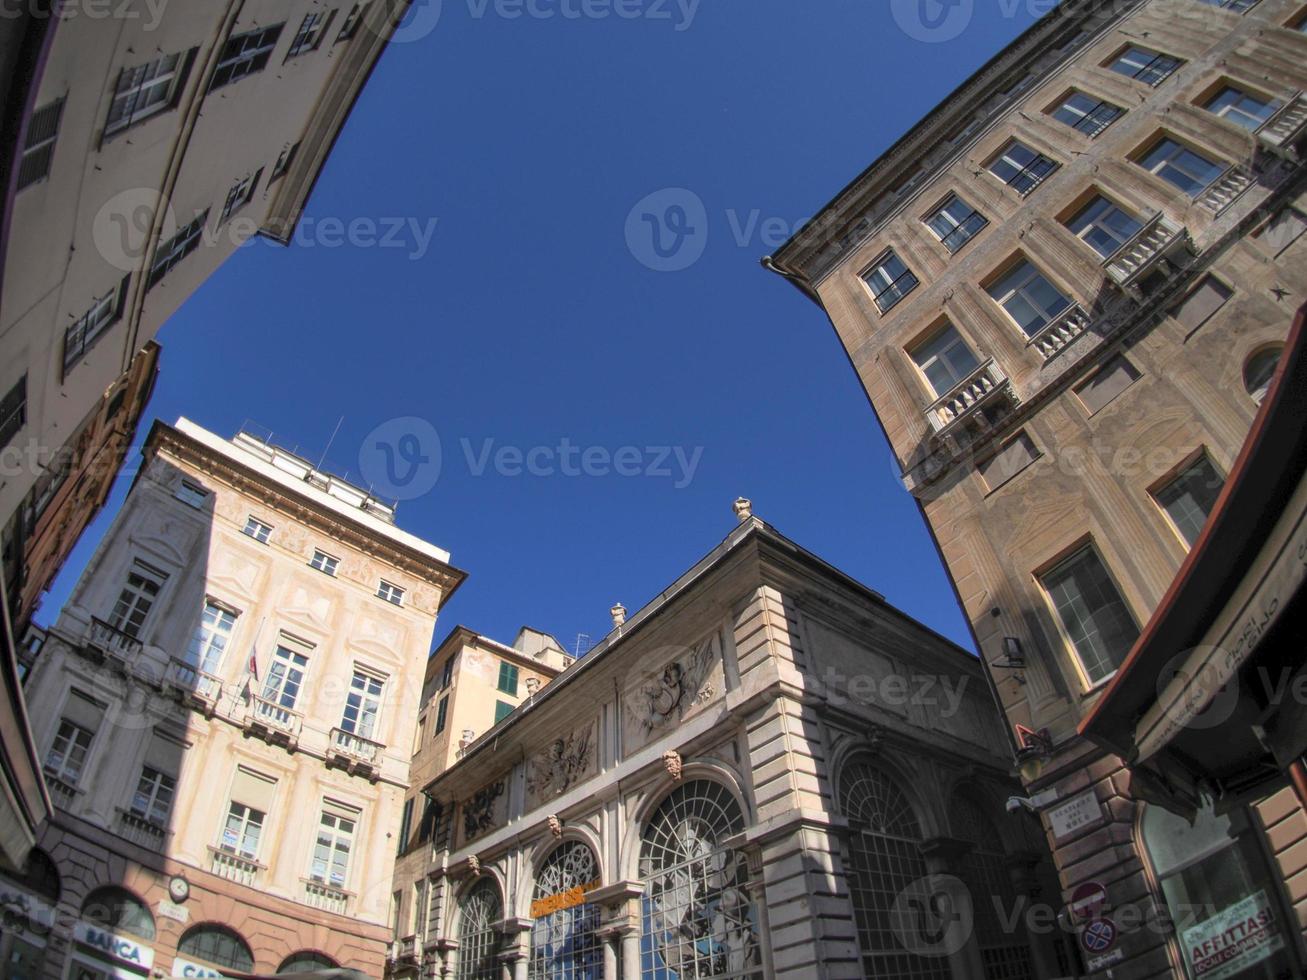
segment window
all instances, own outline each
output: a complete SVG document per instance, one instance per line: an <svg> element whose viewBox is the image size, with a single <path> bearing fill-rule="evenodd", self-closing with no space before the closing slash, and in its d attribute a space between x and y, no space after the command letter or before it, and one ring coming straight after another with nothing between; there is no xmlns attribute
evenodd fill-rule
<svg viewBox="0 0 1307 980"><path fill-rule="evenodd" d="M104 131L106 137L122 131L174 106L190 56L176 53L161 56L148 63L123 69L116 80L111 104Z"/></svg>
<svg viewBox="0 0 1307 980"><path fill-rule="evenodd" d="M44 763L43 770L47 776L71 786L76 786L84 767L86 756L95 732L63 717Z"/></svg>
<svg viewBox="0 0 1307 980"><path fill-rule="evenodd" d="M252 516L249 516L243 529L243 533L253 538L260 543L267 544L273 528Z"/></svg>
<svg viewBox="0 0 1307 980"><path fill-rule="evenodd" d="M398 836L397 852L402 855L406 850L410 832L415 798L411 797L404 801L401 816L401 823Z"/></svg>
<svg viewBox="0 0 1307 980"><path fill-rule="evenodd" d="M219 62L215 69L209 85L209 92L264 69L268 62L284 27L283 23L266 28L252 30L229 38L224 46Z"/></svg>
<svg viewBox="0 0 1307 980"><path fill-rule="evenodd" d="M221 665L238 613L212 600L206 600L201 620L188 646L187 661L192 667L209 674L217 673Z"/></svg>
<svg viewBox="0 0 1307 980"><path fill-rule="evenodd" d="M918 285L917 278L891 250L883 256L874 266L863 274L863 278L871 290L878 309L881 313L887 312Z"/></svg>
<svg viewBox="0 0 1307 980"><path fill-rule="evenodd" d="M123 888L111 885L94 889L82 902L80 914L82 919L94 923L107 931L123 932L149 942L156 938L156 929L154 920L147 906L132 893Z"/></svg>
<svg viewBox="0 0 1307 980"><path fill-rule="evenodd" d="M1026 432L1021 432L1014 438L1008 442L995 454L979 464L977 469L988 490L993 491L1010 480L1023 470L1040 455Z"/></svg>
<svg viewBox="0 0 1307 980"><path fill-rule="evenodd" d="M354 670L349 691L341 722L341 729L369 740L374 736L385 683L384 679L360 671Z"/></svg>
<svg viewBox="0 0 1307 980"><path fill-rule="evenodd" d="M269 183L275 182L283 176L289 169L296 155L300 145L298 142L282 151L275 163L271 173Z"/></svg>
<svg viewBox="0 0 1307 980"><path fill-rule="evenodd" d="M1028 194L1058 168L1058 163L1014 140L1009 143L989 164L990 172L1024 196Z"/></svg>
<svg viewBox="0 0 1307 980"><path fill-rule="evenodd" d="M494 723L497 724L512 713L515 706L508 702L497 700L495 706Z"/></svg>
<svg viewBox="0 0 1307 980"><path fill-rule="evenodd" d="M1125 112L1121 107L1077 91L1070 94L1052 113L1053 117L1074 129L1091 137L1099 134Z"/></svg>
<svg viewBox="0 0 1307 980"><path fill-rule="evenodd" d="M946 201L925 219L927 225L951 253L955 253L988 224L987 219L956 195L950 195Z"/></svg>
<svg viewBox="0 0 1307 980"><path fill-rule="evenodd" d="M164 826L170 813L175 791L175 778L147 765L143 769L130 808L132 814L157 826Z"/></svg>
<svg viewBox="0 0 1307 980"><path fill-rule="evenodd" d="M1140 377L1139 373L1127 359L1117 354L1111 358L1088 380L1075 389L1076 394L1090 415L1095 414L1122 393Z"/></svg>
<svg viewBox="0 0 1307 980"><path fill-rule="evenodd" d="M252 861L257 857L265 813L238 802L231 802L222 835L221 849L238 854Z"/></svg>
<svg viewBox="0 0 1307 980"><path fill-rule="evenodd" d="M364 3L357 3L352 5L342 24L341 29L334 43L340 43L352 39L358 31L368 4Z"/></svg>
<svg viewBox="0 0 1307 980"><path fill-rule="evenodd" d="M1066 224L1069 229L1093 248L1102 258L1107 259L1113 255L1142 229L1142 223L1129 213L1102 195L1098 195L1070 219Z"/></svg>
<svg viewBox="0 0 1307 980"><path fill-rule="evenodd" d="M531 980L551 980L555 978L597 978L603 975L603 946L597 933L601 917L600 906L584 900L585 896L598 885L600 878L597 862L589 846L579 841L568 841L556 846L540 867L533 887L531 949L528 976ZM558 902L556 897L565 894L576 898L564 903Z"/></svg>
<svg viewBox="0 0 1307 980"><path fill-rule="evenodd" d="M1109 67L1112 71L1141 81L1155 87L1176 70L1182 63L1179 59L1137 46L1128 46Z"/></svg>
<svg viewBox="0 0 1307 980"><path fill-rule="evenodd" d="M203 238L203 230L208 218L209 211L207 209L191 222L178 230L173 237L157 246L147 279L147 290L153 287L183 260L198 248Z"/></svg>
<svg viewBox="0 0 1307 980"><path fill-rule="evenodd" d="M1203 105L1207 110L1248 130L1256 131L1283 105L1280 101L1252 95L1232 85L1226 85Z"/></svg>
<svg viewBox="0 0 1307 980"><path fill-rule="evenodd" d="M499 980L502 970L498 959L500 940L497 924L503 917L502 904L496 884L492 878L481 878L459 900L459 926L458 935L459 947L455 980Z"/></svg>
<svg viewBox="0 0 1307 980"><path fill-rule="evenodd" d="M339 561L337 558L328 555L320 550L315 550L314 554L310 562L310 566L331 576L335 576Z"/></svg>
<svg viewBox="0 0 1307 980"><path fill-rule="evenodd" d="M1175 528L1190 548L1194 546L1216 502L1224 482L1207 456L1203 453L1161 488L1154 492L1155 499L1170 519Z"/></svg>
<svg viewBox="0 0 1307 980"><path fill-rule="evenodd" d="M424 797L425 801L422 816L419 822L417 837L419 842L431 841L434 837L440 819L441 809L439 805L429 797Z"/></svg>
<svg viewBox="0 0 1307 980"><path fill-rule="evenodd" d="M226 967L238 972L252 973L254 961L252 953L247 943L236 933L228 927L214 924L205 924L192 927L184 933L178 947L178 956L195 958L220 967Z"/></svg>
<svg viewBox="0 0 1307 980"><path fill-rule="evenodd" d="M1262 241L1279 258L1307 229L1307 217L1292 207L1288 207L1275 214L1271 220L1254 233L1254 237Z"/></svg>
<svg viewBox="0 0 1307 980"><path fill-rule="evenodd" d="M451 686L455 662L455 657L451 656L445 663L443 668L440 687L440 690L446 690Z"/></svg>
<svg viewBox="0 0 1307 980"><path fill-rule="evenodd" d="M310 876L313 880L341 890L345 887L357 821L357 811L347 810L337 806L328 806L321 814L312 860Z"/></svg>
<svg viewBox="0 0 1307 980"><path fill-rule="evenodd" d="M18 169L16 190L20 190L46 178L49 174L65 101L59 98L34 111L28 121L26 137Z"/></svg>
<svg viewBox="0 0 1307 980"><path fill-rule="evenodd" d="M252 199L263 171L259 170L239 180L230 188L219 220L219 224L225 223L231 215L241 208Z"/></svg>
<svg viewBox="0 0 1307 980"><path fill-rule="evenodd" d="M438 735L445 729L447 721L448 699L448 695L440 699L437 708L436 722L433 735Z"/></svg>
<svg viewBox="0 0 1307 980"><path fill-rule="evenodd" d="M1185 296L1170 314L1186 328L1187 334L1191 334L1209 320L1232 297L1232 290L1212 275L1206 275L1198 286Z"/></svg>
<svg viewBox="0 0 1307 980"><path fill-rule="evenodd" d="M1243 374L1245 389L1256 404L1261 405L1270 389L1283 351L1282 347L1277 345L1257 352L1246 362Z"/></svg>
<svg viewBox="0 0 1307 980"><path fill-rule="evenodd" d="M425 936L427 913L427 881L425 877L414 884L413 894L412 919L410 926L411 934L415 936L418 948L422 947L425 943Z"/></svg>
<svg viewBox="0 0 1307 980"><path fill-rule="evenodd" d="M1297 17L1292 21L1290 26L1295 30L1301 33L1307 33L1307 13L1303 13Z"/></svg>
<svg viewBox="0 0 1307 980"><path fill-rule="evenodd" d="M1195 196L1221 176L1224 168L1198 153L1183 146L1174 140L1163 137L1138 162L1150 172L1162 178L1190 196Z"/></svg>
<svg viewBox="0 0 1307 980"><path fill-rule="evenodd" d="M302 951L293 954L285 959L277 969L277 975L285 975L339 968L339 964L322 954L310 951Z"/></svg>
<svg viewBox="0 0 1307 980"><path fill-rule="evenodd" d="M133 638L139 638L149 613L166 579L166 574L137 559L129 572L127 582L121 591L110 618L110 626Z"/></svg>
<svg viewBox="0 0 1307 980"><path fill-rule="evenodd" d="M910 355L924 375L938 397L942 397L957 386L979 367L979 363L971 349L951 324L947 324L929 338L912 349Z"/></svg>
<svg viewBox="0 0 1307 980"><path fill-rule="evenodd" d="M1259 0L1199 0L1209 5L1223 8L1242 13L1252 8Z"/></svg>
<svg viewBox="0 0 1307 980"><path fill-rule="evenodd" d="M1023 260L988 288L989 295L1001 306L1028 337L1033 337L1073 304L1029 261Z"/></svg>
<svg viewBox="0 0 1307 980"><path fill-rule="evenodd" d="M305 16L288 50L287 59L291 58L316 49L320 43L326 24L328 16L326 12L311 12Z"/></svg>
<svg viewBox="0 0 1307 980"><path fill-rule="evenodd" d="M121 318L129 276L125 278L119 285L94 301L89 310L65 329L63 345L63 376L67 375L80 359L84 357L104 333Z"/></svg>
<svg viewBox="0 0 1307 980"><path fill-rule="evenodd" d="M1092 545L1087 545L1042 576L1041 583L1048 595L1061 626L1077 657L1087 682L1091 687L1109 678L1123 661L1139 634L1139 630L1101 560Z"/></svg>
<svg viewBox="0 0 1307 980"><path fill-rule="evenodd" d="M209 492L203 488L187 480L182 480L174 494L177 499L196 509L203 509L209 497Z"/></svg>
<svg viewBox="0 0 1307 980"><path fill-rule="evenodd" d="M24 374L14 386L8 391L0 402L0 448L4 448L26 424L26 374Z"/></svg>
<svg viewBox="0 0 1307 980"><path fill-rule="evenodd" d="M500 663L497 687L499 691L516 696L518 692L519 678L519 670L516 666L502 660Z"/></svg>
<svg viewBox="0 0 1307 980"><path fill-rule="evenodd" d="M378 587L377 596L396 605L401 605L405 590L382 579Z"/></svg>
<svg viewBox="0 0 1307 980"><path fill-rule="evenodd" d="M276 649L261 695L264 700L275 703L284 708L293 710L307 670L308 658L306 654L279 645Z"/></svg>

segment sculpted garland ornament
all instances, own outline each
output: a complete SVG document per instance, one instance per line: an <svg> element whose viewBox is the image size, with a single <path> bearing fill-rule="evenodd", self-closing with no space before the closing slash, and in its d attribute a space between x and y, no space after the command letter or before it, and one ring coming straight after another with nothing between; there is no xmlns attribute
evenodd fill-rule
<svg viewBox="0 0 1307 980"><path fill-rule="evenodd" d="M713 698L716 692L708 677L718 659L718 637L714 634L686 654L667 664L660 676L644 683L631 697L630 706L632 713L645 734L664 728L681 719L690 708L706 703Z"/></svg>
<svg viewBox="0 0 1307 980"><path fill-rule="evenodd" d="M481 789L463 806L464 832L466 838L474 837L491 829L495 823L495 803L504 794L505 782L501 779Z"/></svg>

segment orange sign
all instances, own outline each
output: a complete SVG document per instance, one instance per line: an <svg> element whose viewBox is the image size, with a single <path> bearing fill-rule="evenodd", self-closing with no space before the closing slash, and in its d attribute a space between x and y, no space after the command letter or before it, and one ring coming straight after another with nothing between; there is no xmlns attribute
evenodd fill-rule
<svg viewBox="0 0 1307 980"><path fill-rule="evenodd" d="M584 904L586 895L600 886L601 880L597 879L590 882L547 897L535 900L530 905L530 917L535 918L541 918L561 910Z"/></svg>

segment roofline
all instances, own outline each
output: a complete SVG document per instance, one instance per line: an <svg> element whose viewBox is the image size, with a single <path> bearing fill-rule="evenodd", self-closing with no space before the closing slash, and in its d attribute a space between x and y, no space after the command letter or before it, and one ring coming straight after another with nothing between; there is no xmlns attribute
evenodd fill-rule
<svg viewBox="0 0 1307 980"><path fill-rule="evenodd" d="M477 642L482 645L492 648L501 654L515 658L523 664L543 673L550 673L557 676L562 670L543 663L532 655L480 633L464 625L458 624L434 648L427 659L435 660L457 639L461 638ZM561 648L557 651L570 659L574 656Z"/></svg>

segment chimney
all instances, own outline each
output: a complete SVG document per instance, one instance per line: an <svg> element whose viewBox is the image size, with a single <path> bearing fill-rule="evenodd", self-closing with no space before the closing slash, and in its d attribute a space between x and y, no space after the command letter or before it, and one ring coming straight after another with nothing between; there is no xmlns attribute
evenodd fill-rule
<svg viewBox="0 0 1307 980"><path fill-rule="evenodd" d="M627 609L619 602L610 609L613 626L619 629L626 621Z"/></svg>
<svg viewBox="0 0 1307 980"><path fill-rule="evenodd" d="M752 505L750 500L744 497L740 497L733 503L733 510L738 521L742 523L752 517Z"/></svg>

